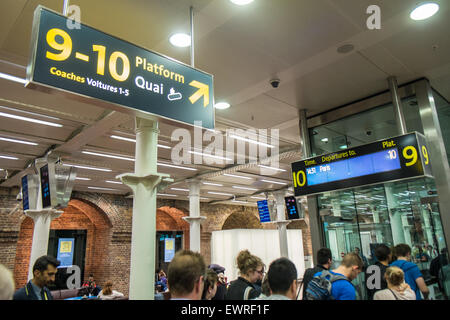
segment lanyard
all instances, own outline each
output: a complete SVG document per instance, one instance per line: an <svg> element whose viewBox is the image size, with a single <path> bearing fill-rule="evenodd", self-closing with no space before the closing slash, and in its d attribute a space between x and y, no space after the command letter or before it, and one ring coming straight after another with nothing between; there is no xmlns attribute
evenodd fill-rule
<svg viewBox="0 0 450 320"><path fill-rule="evenodd" d="M44 300L48 300L48 297L45 290L44 291ZM25 287L26 295L29 296L29 294L28 290L27 285Z"/></svg>

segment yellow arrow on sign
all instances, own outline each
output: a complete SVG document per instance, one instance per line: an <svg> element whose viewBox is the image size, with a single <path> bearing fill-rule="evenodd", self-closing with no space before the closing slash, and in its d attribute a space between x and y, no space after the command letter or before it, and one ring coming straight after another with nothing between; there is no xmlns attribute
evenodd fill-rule
<svg viewBox="0 0 450 320"><path fill-rule="evenodd" d="M189 85L199 89L193 95L189 97L190 102L193 104L199 99L203 96L204 98L204 107L206 107L209 103L209 85L204 84L195 80L189 83Z"/></svg>

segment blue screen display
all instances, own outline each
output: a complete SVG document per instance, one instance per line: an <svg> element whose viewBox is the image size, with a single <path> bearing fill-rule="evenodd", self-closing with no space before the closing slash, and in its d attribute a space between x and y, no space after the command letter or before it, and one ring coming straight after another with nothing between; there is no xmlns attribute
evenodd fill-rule
<svg viewBox="0 0 450 320"><path fill-rule="evenodd" d="M307 181L309 186L358 177L368 175L395 170L400 169L401 167L397 148L393 148L378 152L348 159L312 167L306 169Z"/></svg>
<svg viewBox="0 0 450 320"><path fill-rule="evenodd" d="M270 211L269 209L267 200L263 200L261 201L257 201L259 214L260 216L260 222L270 222Z"/></svg>

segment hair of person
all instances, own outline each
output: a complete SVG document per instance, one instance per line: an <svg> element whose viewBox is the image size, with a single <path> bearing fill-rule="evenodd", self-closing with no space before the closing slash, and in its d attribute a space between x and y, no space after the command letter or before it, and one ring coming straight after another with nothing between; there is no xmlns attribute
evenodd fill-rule
<svg viewBox="0 0 450 320"><path fill-rule="evenodd" d="M267 274L266 275L262 281L261 290L262 294L263 294L268 297L269 296L271 295L271 290Z"/></svg>
<svg viewBox="0 0 450 320"><path fill-rule="evenodd" d="M405 257L409 254L411 253L411 249L409 245L405 244L399 244L394 247L394 255L397 257Z"/></svg>
<svg viewBox="0 0 450 320"><path fill-rule="evenodd" d="M169 289L174 295L185 295L192 292L196 283L200 277L205 275L206 267L203 257L199 253L188 250L180 250L175 255L169 265L167 278Z"/></svg>
<svg viewBox="0 0 450 320"><path fill-rule="evenodd" d="M353 252L350 252L345 255L341 263L341 265L346 267L348 268L354 266L358 266L359 269L362 269L364 265L364 264L360 256L357 254Z"/></svg>
<svg viewBox="0 0 450 320"><path fill-rule="evenodd" d="M256 256L251 254L248 250L244 250L240 251L236 259L238 268L240 271L241 275L246 275L250 272L255 270L260 266L264 266L264 264L260 258Z"/></svg>
<svg viewBox="0 0 450 320"><path fill-rule="evenodd" d="M218 276L216 272L215 271L211 269L207 269L204 281L204 291L203 289L202 299L206 299L205 298L209 288L214 288L214 285L217 284L218 280Z"/></svg>
<svg viewBox="0 0 450 320"><path fill-rule="evenodd" d="M388 260L389 256L390 252L391 254L391 250L389 247L384 244L381 244L377 246L374 251L375 257L380 261L384 261Z"/></svg>
<svg viewBox="0 0 450 320"><path fill-rule="evenodd" d="M327 264L330 259L332 259L332 254L330 249L328 248L322 248L318 250L317 255L317 261L319 265L322 265Z"/></svg>
<svg viewBox="0 0 450 320"><path fill-rule="evenodd" d="M33 274L35 270L42 272L47 270L49 264L55 267L56 269L60 264L60 260L59 262L56 258L46 255L48 256L42 256L38 258L35 262L33 266Z"/></svg>
<svg viewBox="0 0 450 320"><path fill-rule="evenodd" d="M112 281L107 281L105 284L104 288L102 290L104 295L111 295L112 293L112 288L113 284Z"/></svg>
<svg viewBox="0 0 450 320"><path fill-rule="evenodd" d="M286 258L282 257L273 261L270 265L267 275L270 288L273 294L283 294L287 292L292 284L293 281L296 281L297 277L297 271L295 266L293 262Z"/></svg>
<svg viewBox="0 0 450 320"><path fill-rule="evenodd" d="M13 277L12 272L4 266L5 265L0 264L0 300L11 300L13 296L15 288L15 285Z"/></svg>
<svg viewBox="0 0 450 320"><path fill-rule="evenodd" d="M398 267L393 266L387 268L385 273L386 281L391 284L395 286L397 286L401 285L404 281L404 272Z"/></svg>

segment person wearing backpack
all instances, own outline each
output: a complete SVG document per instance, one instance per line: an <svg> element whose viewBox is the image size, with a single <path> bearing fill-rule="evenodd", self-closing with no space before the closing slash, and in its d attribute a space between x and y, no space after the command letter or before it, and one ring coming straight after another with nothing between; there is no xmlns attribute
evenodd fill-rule
<svg viewBox="0 0 450 320"><path fill-rule="evenodd" d="M427 300L430 292L426 284L422 274L417 265L411 262L411 248L406 244L399 244L394 247L394 255L397 260L391 263L390 266L395 266L400 268L404 273L405 281L415 293L416 297L416 300L422 300L421 293L423 294L425 300Z"/></svg>
<svg viewBox="0 0 450 320"><path fill-rule="evenodd" d="M313 268L307 268L303 276L302 289L302 299L306 301L306 290L309 283L312 279L316 273L326 270L329 270L332 264L332 254L330 249L326 248L322 248L318 250L317 255L317 262L318 264Z"/></svg>
<svg viewBox="0 0 450 320"><path fill-rule="evenodd" d="M362 270L364 266L364 264L360 256L353 252L345 255L339 267L331 271L326 270L316 273L313 278L309 283L306 292L306 296L307 300L356 300L356 291L351 281L355 279Z"/></svg>
<svg viewBox="0 0 450 320"><path fill-rule="evenodd" d="M228 288L225 296L225 300L248 300L257 298L260 295L261 291L256 289L254 283L256 282L264 276L264 264L260 258L251 254L248 250L242 250L237 257L237 265L240 272L240 275L237 280L231 282Z"/></svg>

